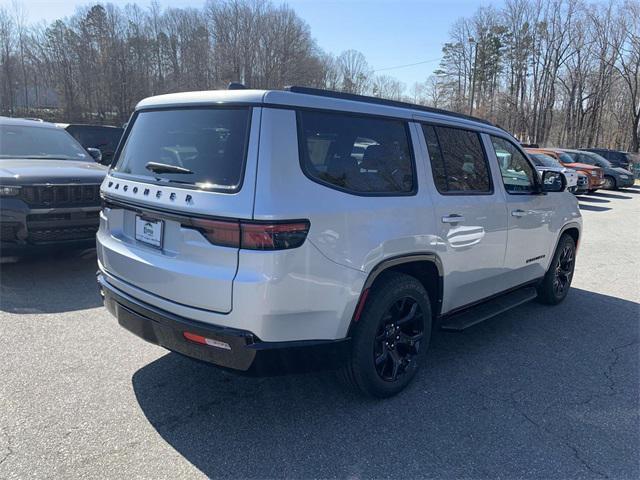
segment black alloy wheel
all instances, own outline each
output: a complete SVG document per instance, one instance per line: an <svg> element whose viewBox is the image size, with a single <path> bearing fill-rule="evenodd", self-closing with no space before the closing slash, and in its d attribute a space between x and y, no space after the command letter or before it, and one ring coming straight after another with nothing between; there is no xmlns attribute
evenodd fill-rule
<svg viewBox="0 0 640 480"><path fill-rule="evenodd" d="M573 276L575 266L576 250L576 244L574 239L569 235L565 233L561 237L549 267L544 277L537 288L538 294L538 300L546 304L554 305L563 301L569 292Z"/></svg>
<svg viewBox="0 0 640 480"><path fill-rule="evenodd" d="M366 396L378 398L386 398L397 394L409 385L424 361L430 340L432 324L431 304L429 296L424 286L416 277L399 272L385 272L376 280L371 288L361 314L351 329L351 355L339 373L344 382Z"/></svg>
<svg viewBox="0 0 640 480"><path fill-rule="evenodd" d="M574 268L575 256L574 247L569 244L565 244L556 262L553 284L553 288L554 292L557 297L564 297L568 289L569 289Z"/></svg>
<svg viewBox="0 0 640 480"><path fill-rule="evenodd" d="M423 312L418 302L410 297L405 297L396 301L389 309L383 317L375 339L374 350L374 359L376 371L381 379L391 382L395 381L401 376L405 374L407 370L416 359L424 333Z"/></svg>

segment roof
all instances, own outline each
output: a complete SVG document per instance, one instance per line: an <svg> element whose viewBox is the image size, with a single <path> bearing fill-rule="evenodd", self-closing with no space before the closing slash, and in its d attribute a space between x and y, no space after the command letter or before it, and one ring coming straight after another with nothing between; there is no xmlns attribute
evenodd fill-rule
<svg viewBox="0 0 640 480"><path fill-rule="evenodd" d="M399 118L410 120L435 120L445 123L470 126L476 129L504 135L505 131L484 120L452 112L407 103L362 96L302 87L289 87L289 90L264 90L242 89L173 93L146 98L137 104L136 110L155 108L190 106L205 106L225 104L253 105L310 108L342 111Z"/></svg>
<svg viewBox="0 0 640 480"><path fill-rule="evenodd" d="M56 129L58 128L55 124L38 120L25 119L21 118L16 118L0 116L0 125L4 125L27 126L45 128L52 128Z"/></svg>

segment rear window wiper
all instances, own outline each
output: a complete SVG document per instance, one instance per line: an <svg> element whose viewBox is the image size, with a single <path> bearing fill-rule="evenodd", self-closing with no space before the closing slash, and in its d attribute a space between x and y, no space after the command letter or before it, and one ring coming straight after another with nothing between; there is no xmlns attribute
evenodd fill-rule
<svg viewBox="0 0 640 480"><path fill-rule="evenodd" d="M194 172L186 168L174 165L160 163L154 162L148 162L145 166L145 168L155 173L166 173L189 174L193 174Z"/></svg>

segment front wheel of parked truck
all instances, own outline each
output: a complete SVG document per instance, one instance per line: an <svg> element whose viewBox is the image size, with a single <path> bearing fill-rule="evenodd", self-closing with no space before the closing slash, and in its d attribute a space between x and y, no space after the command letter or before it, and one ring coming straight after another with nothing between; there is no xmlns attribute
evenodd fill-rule
<svg viewBox="0 0 640 480"><path fill-rule="evenodd" d="M554 305L563 301L567 295L572 281L575 266L576 250L576 245L574 239L569 235L565 233L561 237L549 268L544 278L538 287L538 300L543 303Z"/></svg>
<svg viewBox="0 0 640 480"><path fill-rule="evenodd" d="M369 292L365 306L352 332L352 349L350 357L340 373L342 378L353 387L368 396L380 398L390 397L400 392L411 382L423 360L430 341L431 329L431 311L428 293L416 278L402 273L390 272L381 276L374 284Z"/></svg>

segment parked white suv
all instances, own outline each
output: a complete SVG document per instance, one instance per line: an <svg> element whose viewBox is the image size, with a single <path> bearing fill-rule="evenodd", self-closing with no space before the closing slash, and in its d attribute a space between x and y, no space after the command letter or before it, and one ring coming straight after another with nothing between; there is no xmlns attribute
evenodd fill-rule
<svg viewBox="0 0 640 480"><path fill-rule="evenodd" d="M179 353L224 367L259 375L319 368L339 368L345 378L369 396L385 397L397 393L411 381L427 350L432 328L462 329L535 297L553 305L565 299L571 282L582 219L574 196L565 191L566 182L561 172L544 172L541 179L512 135L482 120L414 105L293 86L286 91L231 90L172 94L148 98L137 105L101 191L104 203L98 235L99 282L106 306L122 326L148 341Z"/></svg>

